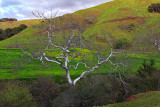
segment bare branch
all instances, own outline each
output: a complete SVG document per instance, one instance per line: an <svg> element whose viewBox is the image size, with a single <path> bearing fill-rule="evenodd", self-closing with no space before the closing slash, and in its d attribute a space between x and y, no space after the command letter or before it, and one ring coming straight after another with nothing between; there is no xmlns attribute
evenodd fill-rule
<svg viewBox="0 0 160 107"><path fill-rule="evenodd" d="M43 30L46 30L40 35L46 37L45 39L42 39L42 41L45 40L44 47L41 49L36 49L37 51L32 54L28 52L26 52L20 45L19 47L24 53L22 56L26 54L30 56L33 59L39 60L43 65L44 63L44 61L55 63L62 67L65 70L66 74L69 84L74 85L82 78L86 75L85 74L91 73L96 69L97 69L104 63L110 62L112 64L110 65L116 66L114 70L115 70L120 66L128 67L121 63L114 63L111 61L111 57L113 57L117 54L121 54L121 52L114 52L112 48L112 43L109 39L109 42L111 46L110 54L107 56L100 57L102 56L100 55L96 55L98 56L98 60L96 60L96 63L92 66L94 67L89 67L89 65L87 65L87 63L80 61L74 66L75 65L70 65L70 64L73 60L81 55L80 51L76 53L71 51L76 48L80 48L85 47L84 43L81 41L83 40L82 37L76 28L70 28L71 32L68 34L63 33L61 34L57 34L56 29L56 25L54 22L55 15L54 15L52 10L50 14L48 19L46 16L48 15L45 13L36 11L35 13L32 13L37 17L45 19L47 24L43 26L42 27ZM73 67L76 71L78 68L78 67L81 63L84 67L88 69L89 70L84 71L79 77L74 80L71 79L69 70ZM52 51L56 53L56 55L54 55L50 56L46 53L50 51L51 53ZM108 33L109 36L112 34ZM40 45L42 45L41 43ZM57 54L56 52L57 50ZM95 55L94 57L96 57ZM91 60L90 58L89 60Z"/></svg>

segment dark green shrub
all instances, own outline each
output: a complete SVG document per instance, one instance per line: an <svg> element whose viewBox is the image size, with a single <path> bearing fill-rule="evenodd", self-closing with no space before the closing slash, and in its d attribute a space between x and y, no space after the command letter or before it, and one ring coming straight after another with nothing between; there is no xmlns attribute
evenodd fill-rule
<svg viewBox="0 0 160 107"><path fill-rule="evenodd" d="M151 4L148 8L148 11L152 13L153 12L155 12L160 13L160 3L155 3Z"/></svg>
<svg viewBox="0 0 160 107"><path fill-rule="evenodd" d="M28 88L25 88L25 87L10 83L6 83L8 84L3 84L3 89L1 86L0 95L0 107L35 107L36 105L36 104L33 100L33 98L32 96L29 92Z"/></svg>
<svg viewBox="0 0 160 107"><path fill-rule="evenodd" d="M54 83L52 79L48 78L42 78L40 79L31 85L30 90L30 91L32 94L38 105L38 107L51 107L52 102L54 98L56 98L60 91L59 90L58 86Z"/></svg>
<svg viewBox="0 0 160 107"><path fill-rule="evenodd" d="M141 65L137 71L137 76L141 76L139 77L144 78L152 76L152 75L156 70L156 69L155 65L154 60L150 60L150 61L149 65L146 61L145 59L143 63L142 62L142 67Z"/></svg>
<svg viewBox="0 0 160 107"><path fill-rule="evenodd" d="M65 107L92 107L95 105L103 105L111 103L119 102L124 100L123 94L121 89L121 85L120 85L119 81L118 81L112 77L102 76L94 76L88 79L85 79L81 81L75 86L77 87L71 87L67 90L65 91L59 96L55 99L53 103L53 107L58 107L56 106Z"/></svg>
<svg viewBox="0 0 160 107"><path fill-rule="evenodd" d="M130 47L131 45L130 41L129 41L125 38L121 38L121 39L115 42L114 44L114 48L117 49L125 49Z"/></svg>
<svg viewBox="0 0 160 107"><path fill-rule="evenodd" d="M19 27L21 31L27 28L28 27L24 24L20 24L22 25L19 25Z"/></svg>

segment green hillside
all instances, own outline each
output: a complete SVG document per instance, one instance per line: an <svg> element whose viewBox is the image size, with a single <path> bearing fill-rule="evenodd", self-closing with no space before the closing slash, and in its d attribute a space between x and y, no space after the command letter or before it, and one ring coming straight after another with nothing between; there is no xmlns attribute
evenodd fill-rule
<svg viewBox="0 0 160 107"><path fill-rule="evenodd" d="M147 10L148 6L152 3L159 3L160 1L160 0L117 0L109 2L94 7L83 10L78 11L72 14L69 14L62 16L66 22L72 20L67 17L67 16L71 16L74 21L78 23L80 23L84 22L88 18L92 18L94 19L93 23L89 24L85 27L84 36L85 40L93 41L94 43L101 44L106 43L106 40L104 39L104 35L102 35L102 31L103 33L104 34L111 33L113 37L114 40L117 40L121 38L126 38L130 40L135 36L135 31L138 30L139 26L148 26L153 24L159 22L160 18L160 14L156 13L149 13ZM17 41L22 41L23 38L23 43L28 44L30 39L31 40L33 35L37 30L31 27L18 34L13 37L6 40L0 42L0 48L11 47L13 47L14 42ZM130 29L129 28L132 24L134 27ZM38 21L33 21L35 25ZM1 28L3 26L1 22L0 27ZM29 21L30 24L30 22L32 23L32 21ZM23 21L26 23L27 21ZM17 23L19 22L14 22Z"/></svg>

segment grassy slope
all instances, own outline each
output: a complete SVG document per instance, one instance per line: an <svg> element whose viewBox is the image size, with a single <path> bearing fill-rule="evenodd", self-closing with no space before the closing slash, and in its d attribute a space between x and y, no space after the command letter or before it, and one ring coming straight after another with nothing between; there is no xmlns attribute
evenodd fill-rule
<svg viewBox="0 0 160 107"><path fill-rule="evenodd" d="M136 100L129 102L120 103L108 105L106 106L102 106L105 107L159 107L160 105L160 91L156 91L158 92L144 93L143 93L135 95L136 99Z"/></svg>
<svg viewBox="0 0 160 107"><path fill-rule="evenodd" d="M32 20L28 20L16 21L10 21L4 22L0 22L0 29L12 28L17 27L21 24L24 24L28 26L29 27L36 24L40 23L42 20L43 19L30 19Z"/></svg>
<svg viewBox="0 0 160 107"><path fill-rule="evenodd" d="M95 22L86 28L84 35L85 39L92 40L94 41L92 42L99 44L103 44L103 35L101 34L102 32L106 34L107 32L112 33L113 37L113 38L118 39L123 37L127 38L131 40L134 36L135 35L134 31L129 31L118 28L119 25L124 25L126 26L132 24L130 23L134 23L138 29L139 24L140 25L145 26L149 24L155 23L160 20L160 14L150 13L148 13L147 8L151 3L160 2L160 0L116 0L106 3L102 4L98 6L83 10L78 11L72 14L71 15L75 17L77 22L83 22L86 17L93 16L96 18ZM33 28L29 28L27 29L21 33L16 35L16 36L6 40L0 42L0 48L4 48L9 46L13 46L11 45L20 38L21 38L25 39L22 41L27 44L28 42L32 37L32 35L37 31ZM150 18L145 18L149 16L149 15L153 16ZM136 19L131 19L129 18L133 18L136 17ZM69 19L64 19L67 20Z"/></svg>
<svg viewBox="0 0 160 107"><path fill-rule="evenodd" d="M114 2L104 4L97 7L96 8L100 10L98 11L102 11L102 15L98 18L97 23L93 26L89 28L85 31L85 35L86 34L88 38L93 35L98 33L100 36L102 31L104 32L108 32L112 33L113 36L117 39L123 37L125 37L129 39L133 38L134 32L127 32L126 30L122 30L117 27L119 25L128 25L132 23L134 23L138 28L138 26L143 24L143 20L146 20L145 24L149 23L153 23L158 20L160 20L160 14L152 14L153 18L147 19L143 19L139 18L132 20L131 19L125 20L117 20L120 19L131 17L147 17L151 14L149 12L148 14L147 8L151 3L160 2L160 0L150 0L150 3L146 2L149 0L115 0L117 1L112 1ZM103 8L103 12L102 10L101 8Z"/></svg>

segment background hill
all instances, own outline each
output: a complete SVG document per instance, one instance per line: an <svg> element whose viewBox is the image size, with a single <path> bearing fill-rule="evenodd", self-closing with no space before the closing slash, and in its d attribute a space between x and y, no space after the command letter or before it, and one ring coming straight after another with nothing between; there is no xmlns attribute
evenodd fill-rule
<svg viewBox="0 0 160 107"><path fill-rule="evenodd" d="M133 41L131 40L138 35L134 33L140 29L140 25L142 29L140 30L141 32L145 31L147 25L148 26L154 26L155 28L155 24L160 23L160 14L158 13L149 13L147 9L150 4L155 3L159 3L160 1L160 0L116 0L114 1L108 2L94 7L83 10L78 11L74 13L65 15L57 18L58 20L63 18L62 22L71 21L75 21L73 22L80 24L78 25L83 25L85 22L85 26L81 26L85 28L84 33L84 37L86 40L94 42L96 44L102 45L106 44L106 36L102 35L102 31L103 33L104 34L111 33L113 37L111 38L115 41L120 39L121 38L125 38L129 40L129 41ZM33 27L31 27L27 28L27 29L11 38L8 39L0 42L0 48L13 47L13 45L16 41L20 41L26 44L30 43L29 42L32 38L34 34L34 33L38 31ZM0 28L3 28L17 26L23 23L29 26L34 25L32 24L37 24L41 21L39 20L25 20L27 21L6 22L4 22L0 23Z"/></svg>

